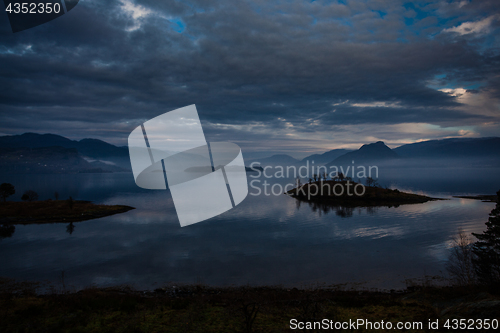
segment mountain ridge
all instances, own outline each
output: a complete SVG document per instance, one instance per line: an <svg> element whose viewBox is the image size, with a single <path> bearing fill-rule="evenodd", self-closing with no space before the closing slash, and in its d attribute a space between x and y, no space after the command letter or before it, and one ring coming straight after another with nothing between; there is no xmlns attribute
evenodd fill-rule
<svg viewBox="0 0 500 333"><path fill-rule="evenodd" d="M345 164L351 164L353 160L357 163L392 161L404 161L414 159L420 159L443 160L457 158L463 160L469 158L489 158L493 160L500 160L500 137L486 137L482 138L456 138L432 140L402 145L393 149L389 148L384 142L380 141L363 145L357 150L335 149L319 154L312 154L300 160L286 154L276 154L264 158L248 160L247 166L254 162L260 162L262 166L271 165L293 165L298 166L314 160L316 165L323 164L327 166ZM119 147L98 139L88 138L77 140L72 140L56 134L39 134L30 132L19 135L0 136L0 154L6 154L10 149L56 147L62 147L68 149L75 149L86 162L90 163L95 170L101 169L105 172L114 171L131 171L128 147L124 146Z"/></svg>
<svg viewBox="0 0 500 333"><path fill-rule="evenodd" d="M108 165L111 163L122 169L127 170L131 169L128 150L128 147L118 147L98 139L86 138L78 141L69 139L60 135L48 133L42 134L29 132L19 135L0 136L0 149L25 148L36 148L59 147L70 149L75 149L85 158L89 158ZM111 168L101 164L99 167L103 167L112 171ZM118 169L114 168L115 172Z"/></svg>
<svg viewBox="0 0 500 333"><path fill-rule="evenodd" d="M401 157L390 148L382 141L377 142L363 145L358 150L351 152L345 154L338 157L332 161L326 164L327 167L334 165L347 164L351 164L353 160L356 163L363 163L375 161L385 161L397 159Z"/></svg>
<svg viewBox="0 0 500 333"><path fill-rule="evenodd" d="M410 144L403 145L392 150L402 157L416 158L415 157L425 158L448 157L464 157L495 156L500 156L500 137L485 137L483 138L455 138L435 140L431 140Z"/></svg>
<svg viewBox="0 0 500 333"><path fill-rule="evenodd" d="M314 161L316 165L317 164L324 164L328 163L341 156L347 153L354 151L355 150L343 149L334 149L321 154L314 154L306 157L301 160L301 162L305 162L309 161L310 162Z"/></svg>

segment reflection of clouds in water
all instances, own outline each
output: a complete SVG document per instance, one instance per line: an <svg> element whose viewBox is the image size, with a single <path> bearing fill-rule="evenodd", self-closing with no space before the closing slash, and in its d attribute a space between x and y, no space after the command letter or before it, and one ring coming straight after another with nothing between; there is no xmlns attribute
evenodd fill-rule
<svg viewBox="0 0 500 333"><path fill-rule="evenodd" d="M356 228L352 230L338 230L337 237L345 239L349 239L359 237L367 237L371 239L377 239L385 237L400 237L408 233L410 231L400 226L395 226L393 227L370 227Z"/></svg>
<svg viewBox="0 0 500 333"><path fill-rule="evenodd" d="M448 258L450 254L450 246L449 242L444 242L439 244L433 245L428 247L426 251L428 255L433 257L437 260L442 261L446 261Z"/></svg>
<svg viewBox="0 0 500 333"><path fill-rule="evenodd" d="M231 210L222 214L217 217L207 220L210 221L219 220L227 221L229 220L246 221L246 223L255 224L266 220L266 223L281 223L286 222L296 215L294 200L284 195L277 197L253 196L248 196L243 202Z"/></svg>
<svg viewBox="0 0 500 333"><path fill-rule="evenodd" d="M92 283L103 285L127 283L143 288L167 282L220 284L294 284L322 282L333 283L368 280L372 286L392 288L403 287L404 278L439 273L443 268L445 245L460 227L467 232L481 232L494 204L473 200L457 199L414 205L405 205L394 208L381 207L369 212L365 209L353 209L351 218L344 218L331 211L326 214L316 212L305 202L297 210L297 200L284 195L276 197L250 196L234 209L202 223L184 228L179 227L173 204L168 191L135 191L125 184L119 184L120 175L111 175L120 190L108 192L108 182L104 182L104 188L95 187L95 196L105 195L100 200L107 204L123 204L138 208L126 213L75 224L73 235L66 233L66 224L18 226L14 235L1 241L0 256L4 258L0 267L0 275L25 279L58 281L64 269L67 285L87 286Z"/></svg>

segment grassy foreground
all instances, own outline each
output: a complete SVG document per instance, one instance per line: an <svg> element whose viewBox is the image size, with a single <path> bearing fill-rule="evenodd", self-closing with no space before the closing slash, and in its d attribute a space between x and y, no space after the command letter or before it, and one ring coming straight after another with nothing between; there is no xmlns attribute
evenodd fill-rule
<svg viewBox="0 0 500 333"><path fill-rule="evenodd" d="M107 216L125 212L134 209L133 207L118 205L97 205L89 201L49 200L44 201L22 202L6 202L0 203L0 223L5 225L12 224L56 223L59 222L65 223L83 221Z"/></svg>
<svg viewBox="0 0 500 333"><path fill-rule="evenodd" d="M301 331L290 329L290 321L293 317L299 321L320 321L324 319L343 321L362 319L371 321L410 322L422 322L424 329L402 330L406 332L437 331L426 329L429 321L439 320L441 331L451 331L441 328L447 318L477 319L500 318L500 297L484 291L456 287L424 288L398 293L343 291L338 288L326 288L305 290L268 287L213 288L202 286L167 287L150 292L135 291L127 287L102 289L88 289L74 293L55 293L47 295L37 295L32 285L3 280L0 284L0 332L280 332ZM355 331L374 331L379 332L399 330L368 330L360 329ZM304 330L312 333L322 330Z"/></svg>

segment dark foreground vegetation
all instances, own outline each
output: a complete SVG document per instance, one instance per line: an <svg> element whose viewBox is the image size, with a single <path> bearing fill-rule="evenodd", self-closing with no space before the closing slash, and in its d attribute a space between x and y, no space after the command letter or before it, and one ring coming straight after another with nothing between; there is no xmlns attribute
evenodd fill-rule
<svg viewBox="0 0 500 333"><path fill-rule="evenodd" d="M390 321L395 325L399 322L422 322L424 330L412 329L403 331L410 332L432 331L426 328L429 321L439 320L442 331L450 331L443 328L447 319L500 319L500 296L491 290L460 287L413 287L402 292L385 292L342 290L338 287L311 289L290 289L278 287L263 287L213 288L202 286L165 287L150 292L138 291L125 287L101 289L92 288L70 293L63 292L40 295L36 293L36 285L27 283L15 283L6 279L0 283L0 332L7 332L290 332L290 319L306 322L327 319L341 322L360 319L371 321ZM372 330L380 332L395 330ZM308 330L315 333L322 330ZM359 329L354 331L372 331Z"/></svg>
<svg viewBox="0 0 500 333"><path fill-rule="evenodd" d="M439 199L426 196L403 192L396 189L390 189L373 186L363 186L362 184L352 181L348 181L320 180L302 185L285 193L299 200L319 202L326 204L340 205L346 207L360 207L383 206L396 206L404 204L409 204L424 203L430 201Z"/></svg>
<svg viewBox="0 0 500 333"><path fill-rule="evenodd" d="M83 221L107 216L125 212L134 209L133 207L120 205L101 205L95 204L89 201L65 200L49 200L42 201L10 202L0 203L0 223L5 226L15 224L52 223L65 223Z"/></svg>

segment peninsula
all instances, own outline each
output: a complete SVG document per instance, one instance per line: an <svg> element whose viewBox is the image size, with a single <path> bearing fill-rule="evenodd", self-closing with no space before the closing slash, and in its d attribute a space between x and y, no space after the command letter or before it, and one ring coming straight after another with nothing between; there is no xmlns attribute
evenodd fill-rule
<svg viewBox="0 0 500 333"><path fill-rule="evenodd" d="M89 201L71 200L47 200L43 201L21 202L6 202L0 203L0 224L6 225L21 224L63 223L76 222L99 218L126 212L135 208L129 206L119 205L105 205L95 204Z"/></svg>

